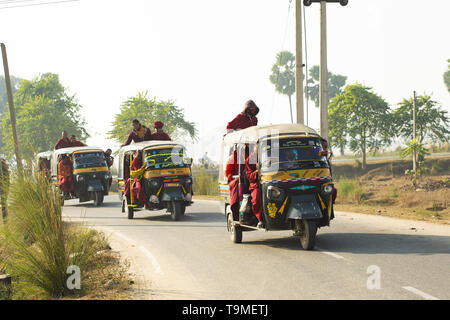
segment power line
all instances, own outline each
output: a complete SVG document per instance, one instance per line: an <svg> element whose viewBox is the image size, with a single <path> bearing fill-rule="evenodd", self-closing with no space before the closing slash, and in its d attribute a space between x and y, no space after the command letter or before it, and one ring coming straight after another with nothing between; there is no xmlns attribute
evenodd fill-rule
<svg viewBox="0 0 450 320"><path fill-rule="evenodd" d="M287 13L285 29L281 47L281 53L284 49L285 42L287 35L287 29L288 31L290 13L292 0L289 0L288 13ZM270 115L272 116L270 117L272 120L273 110L275 102L276 89L275 88L273 95L271 110ZM276 83L278 83L279 72L277 75Z"/></svg>
<svg viewBox="0 0 450 320"><path fill-rule="evenodd" d="M81 0L64 0L62 1L47 2L43 3L30 4L16 5L12 6L0 7L0 10L15 8L23 7L38 6L43 5L58 4L72 2L76 2ZM21 2L30 1L34 1L32 0L21 0Z"/></svg>

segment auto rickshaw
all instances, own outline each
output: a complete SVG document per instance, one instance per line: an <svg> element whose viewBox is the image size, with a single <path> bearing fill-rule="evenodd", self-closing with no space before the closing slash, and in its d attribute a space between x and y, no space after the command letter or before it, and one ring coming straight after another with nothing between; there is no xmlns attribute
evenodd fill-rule
<svg viewBox="0 0 450 320"><path fill-rule="evenodd" d="M219 192L221 201L227 220L227 229L233 242L238 243L242 242L242 232L258 230L293 230L295 236L299 236L302 248L309 250L314 247L317 229L324 226L329 226L330 222L334 217L333 200L336 194L332 178L330 163L329 159L332 154L323 148L328 146L325 140L314 130L304 125L298 124L284 124L282 125L256 126L230 133L224 136L222 144L222 165L219 174ZM263 228L256 227L258 221L252 212L247 180L245 176L245 157L253 150L256 154L256 166L260 168L258 173L261 198ZM238 215L230 210L230 191L225 171L226 165L234 151L238 154L237 161L239 169L239 174L233 178L239 179L238 190L240 207Z"/></svg>
<svg viewBox="0 0 450 320"><path fill-rule="evenodd" d="M46 151L44 152L38 153L36 156L36 161L37 169L44 174L49 178L49 181L51 178L51 174L50 170L51 166L51 160L53 153L53 151Z"/></svg>
<svg viewBox="0 0 450 320"><path fill-rule="evenodd" d="M103 150L97 147L84 146L80 147L72 147L59 149L52 152L51 161L51 174L53 183L58 185L58 163L62 155L69 156L73 164L73 178L74 188L73 197L61 191L62 204L64 204L64 200L78 198L80 202L94 201L95 206L100 206L103 202L104 198L109 192L109 181L111 177L111 173L107 166Z"/></svg>
<svg viewBox="0 0 450 320"><path fill-rule="evenodd" d="M172 220L177 221L185 212L186 207L192 204L192 181L191 167L192 159L185 157L185 147L173 141L145 141L122 147L119 152L118 173L118 178L119 198L122 202L122 212L127 211L128 219L133 219L135 212L145 209L153 211L166 209L171 215ZM145 206L140 205L131 192L126 196L124 196L126 182L131 191L132 189L133 178L139 175L141 176L141 185L143 186L145 194ZM132 169L131 165L136 151L140 154L145 165L143 172L138 172Z"/></svg>

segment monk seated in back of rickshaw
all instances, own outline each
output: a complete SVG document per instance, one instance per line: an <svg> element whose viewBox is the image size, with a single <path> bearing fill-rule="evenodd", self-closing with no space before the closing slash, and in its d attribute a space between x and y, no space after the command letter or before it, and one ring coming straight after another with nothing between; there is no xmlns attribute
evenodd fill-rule
<svg viewBox="0 0 450 320"><path fill-rule="evenodd" d="M261 194L259 186L259 168L257 162L256 145L253 145L253 149L249 156L246 156L245 161L245 174L249 184L249 190L251 197L252 212L258 220L257 228L263 228L264 226L262 219Z"/></svg>
<svg viewBox="0 0 450 320"><path fill-rule="evenodd" d="M133 198L136 199L139 206L144 207L147 201L146 198L144 187L141 181L144 173L145 168L145 164L143 164L142 157L138 150L136 151L132 162L130 176L126 181L124 192L124 195L128 197L130 194L130 184L131 186L131 190L133 193Z"/></svg>
<svg viewBox="0 0 450 320"><path fill-rule="evenodd" d="M60 159L58 163L58 185L61 190L65 193L72 197L74 196L73 191L74 191L73 172L73 165L71 160L67 155L63 154L62 154Z"/></svg>

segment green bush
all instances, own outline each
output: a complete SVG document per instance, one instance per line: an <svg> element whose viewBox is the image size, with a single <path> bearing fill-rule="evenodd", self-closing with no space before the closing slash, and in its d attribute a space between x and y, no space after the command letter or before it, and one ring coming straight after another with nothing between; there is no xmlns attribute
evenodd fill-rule
<svg viewBox="0 0 450 320"><path fill-rule="evenodd" d="M0 231L0 269L2 268L11 275L14 283L13 293L17 299L46 296L53 298L77 295L83 293L83 271L88 269L97 252L103 249L104 243L96 239L96 233L88 229L71 227L62 221L62 212L59 192L48 180L38 173L20 177L16 175L11 179L11 183L8 201L9 218ZM66 282L68 277L67 268L72 265L77 265L81 271L81 290L68 290Z"/></svg>

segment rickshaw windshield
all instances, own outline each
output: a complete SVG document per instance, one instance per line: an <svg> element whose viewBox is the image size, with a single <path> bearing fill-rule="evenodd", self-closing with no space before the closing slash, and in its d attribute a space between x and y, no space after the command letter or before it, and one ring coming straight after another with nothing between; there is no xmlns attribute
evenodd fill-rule
<svg viewBox="0 0 450 320"><path fill-rule="evenodd" d="M183 160L184 154L182 148L166 148L152 149L148 149L144 151L144 157L146 165L146 170L156 170L165 169L180 168L184 168L188 166Z"/></svg>
<svg viewBox="0 0 450 320"><path fill-rule="evenodd" d="M284 139L263 141L261 145L260 155L261 163L261 172L271 172L281 170L309 169L316 168L328 168L329 166L328 162L325 156L319 156L319 151L323 150L321 142L318 138L286 138Z"/></svg>
<svg viewBox="0 0 450 320"><path fill-rule="evenodd" d="M103 152L97 151L95 152L88 152L74 153L73 156L73 161L74 169L88 168L97 167L106 167L107 165L104 156Z"/></svg>

